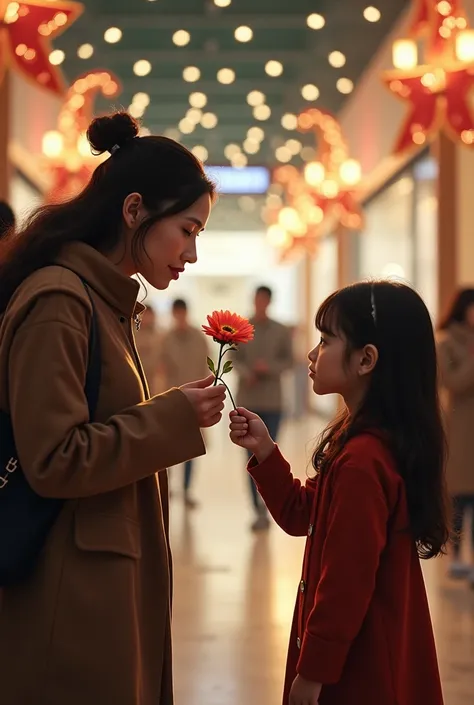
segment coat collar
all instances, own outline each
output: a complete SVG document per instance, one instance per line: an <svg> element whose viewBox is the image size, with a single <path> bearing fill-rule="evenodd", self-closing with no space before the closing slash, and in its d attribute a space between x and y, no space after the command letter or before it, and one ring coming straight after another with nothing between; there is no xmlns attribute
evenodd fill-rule
<svg viewBox="0 0 474 705"><path fill-rule="evenodd" d="M141 314L146 307L136 301L140 287L139 282L125 275L107 258L97 250L84 242L76 241L65 246L57 258L56 263L70 269L83 279L110 305L128 318Z"/></svg>

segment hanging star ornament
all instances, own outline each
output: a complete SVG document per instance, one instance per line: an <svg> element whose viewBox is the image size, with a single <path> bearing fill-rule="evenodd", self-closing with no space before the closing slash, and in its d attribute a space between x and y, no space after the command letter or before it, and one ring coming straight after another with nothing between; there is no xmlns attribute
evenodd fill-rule
<svg viewBox="0 0 474 705"><path fill-rule="evenodd" d="M83 7L81 3L58 0L26 0L22 2L12 2L8 0L0 0L0 82L6 69L10 66L20 72L29 80L57 95L62 95L65 90L62 74L59 68L51 64L49 57L52 50L50 42L71 25L82 13Z"/></svg>
<svg viewBox="0 0 474 705"><path fill-rule="evenodd" d="M384 72L383 80L391 92L409 105L409 112L402 126L394 147L394 153L399 154L422 145L442 130L454 140L460 140L467 144L474 144L474 117L470 105L470 94L474 83L474 39L460 1L456 0L436 2L432 0L417 0L415 18L411 28L410 39L400 42L409 45L413 58L413 65ZM466 57L459 52L458 41L463 36L473 44ZM416 41L424 38L424 62L417 64L417 48Z"/></svg>

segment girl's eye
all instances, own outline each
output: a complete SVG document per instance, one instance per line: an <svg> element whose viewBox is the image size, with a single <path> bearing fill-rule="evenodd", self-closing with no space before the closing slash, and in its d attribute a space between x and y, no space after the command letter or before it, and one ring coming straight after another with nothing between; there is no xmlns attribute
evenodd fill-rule
<svg viewBox="0 0 474 705"><path fill-rule="evenodd" d="M326 342L322 336L320 338L320 346L324 346L326 343Z"/></svg>
<svg viewBox="0 0 474 705"><path fill-rule="evenodd" d="M192 230L190 231L186 230L188 229L183 228L183 232L188 236L191 236L193 232Z"/></svg>

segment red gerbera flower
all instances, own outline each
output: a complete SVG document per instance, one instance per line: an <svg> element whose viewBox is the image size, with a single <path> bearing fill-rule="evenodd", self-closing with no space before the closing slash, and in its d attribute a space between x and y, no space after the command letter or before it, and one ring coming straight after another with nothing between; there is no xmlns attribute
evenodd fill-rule
<svg viewBox="0 0 474 705"><path fill-rule="evenodd" d="M209 316L207 316L209 326L202 326L204 332L211 337L217 342L223 344L232 344L247 343L253 339L254 335L254 327L247 319L229 311L215 311Z"/></svg>

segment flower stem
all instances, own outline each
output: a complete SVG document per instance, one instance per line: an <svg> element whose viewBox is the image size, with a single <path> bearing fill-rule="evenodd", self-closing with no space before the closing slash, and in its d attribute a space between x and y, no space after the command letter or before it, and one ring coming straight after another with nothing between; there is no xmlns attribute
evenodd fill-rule
<svg viewBox="0 0 474 705"><path fill-rule="evenodd" d="M236 405L233 398L230 388L228 386L221 377L216 377L216 380L220 381L226 388L229 394L234 410L237 410Z"/></svg>
<svg viewBox="0 0 474 705"><path fill-rule="evenodd" d="M220 373L220 369L223 355L223 351L225 344L226 343L221 343L218 361L217 370L215 374L215 378L214 381L213 386L216 386L219 378Z"/></svg>

